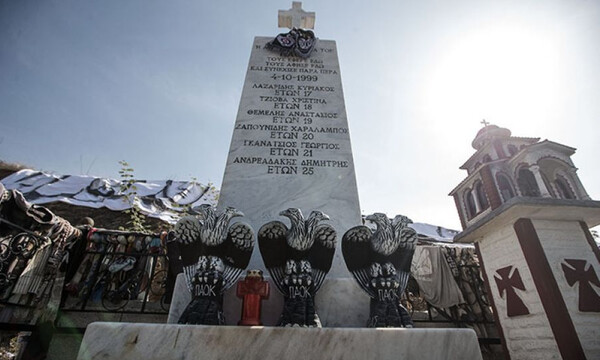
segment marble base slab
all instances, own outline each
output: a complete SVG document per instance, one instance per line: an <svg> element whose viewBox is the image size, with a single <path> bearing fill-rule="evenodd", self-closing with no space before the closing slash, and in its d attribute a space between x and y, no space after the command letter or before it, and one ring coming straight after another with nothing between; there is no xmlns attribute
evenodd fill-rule
<svg viewBox="0 0 600 360"><path fill-rule="evenodd" d="M348 278L334 278L326 280L316 296L316 302L317 312L324 327L363 327L367 324L369 312L369 297L359 287L354 279ZM277 324L283 308L283 298L270 278L266 275L265 280L269 281L271 292L269 299L262 301L262 325L273 326ZM179 318L191 300L191 295L187 288L183 274L179 274L177 278L173 297L169 312L167 323L176 324ZM224 314L227 325L236 325L241 318L242 300L236 296L236 285L224 292Z"/></svg>
<svg viewBox="0 0 600 360"><path fill-rule="evenodd" d="M78 356L78 360L107 359L181 360L202 359L236 359L253 360L276 359L342 359L346 360L379 359L483 359L480 350L475 332L470 329L371 329L325 328L319 329L264 327L212 326L156 324L112 323L95 322L87 327Z"/></svg>

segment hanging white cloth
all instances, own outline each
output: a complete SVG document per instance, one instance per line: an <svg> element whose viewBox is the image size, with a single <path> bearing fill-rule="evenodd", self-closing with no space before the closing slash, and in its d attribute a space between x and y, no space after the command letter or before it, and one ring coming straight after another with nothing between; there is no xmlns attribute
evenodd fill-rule
<svg viewBox="0 0 600 360"><path fill-rule="evenodd" d="M462 293L453 276L450 268L441 251L441 248L437 246L417 246L415 250L411 267L411 273L416 280L423 296L427 302L434 306L441 308L447 308L465 302Z"/></svg>

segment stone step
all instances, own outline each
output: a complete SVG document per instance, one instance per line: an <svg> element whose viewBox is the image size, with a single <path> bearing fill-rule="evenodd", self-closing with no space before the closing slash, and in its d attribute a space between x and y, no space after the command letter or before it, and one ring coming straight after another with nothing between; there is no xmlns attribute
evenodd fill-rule
<svg viewBox="0 0 600 360"><path fill-rule="evenodd" d="M342 359L346 360L379 359L483 359L474 330L468 329L343 328L298 328L219 326L95 322L89 325L84 336L78 360L107 359L181 360L202 359L240 359L249 360L282 359L288 360L303 359Z"/></svg>

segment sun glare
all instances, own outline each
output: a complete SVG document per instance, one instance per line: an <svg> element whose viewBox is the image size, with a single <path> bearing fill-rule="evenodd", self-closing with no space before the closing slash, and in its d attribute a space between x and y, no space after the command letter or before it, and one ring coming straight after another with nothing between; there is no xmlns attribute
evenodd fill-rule
<svg viewBox="0 0 600 360"><path fill-rule="evenodd" d="M537 32L531 28L512 26L498 26L478 30L466 35L447 46L441 57L432 70L424 92L425 102L435 118L443 118L448 130L452 132L450 117L457 121L468 121L489 116L497 120L537 118L549 116L552 111L550 104L554 104L558 100L559 80L559 53L555 37L550 34Z"/></svg>

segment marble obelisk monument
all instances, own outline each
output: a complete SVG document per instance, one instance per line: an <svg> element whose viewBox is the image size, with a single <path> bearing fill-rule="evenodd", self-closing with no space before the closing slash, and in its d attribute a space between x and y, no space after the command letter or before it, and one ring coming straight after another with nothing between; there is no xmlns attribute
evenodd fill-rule
<svg viewBox="0 0 600 360"><path fill-rule="evenodd" d="M286 56L265 47L274 37L256 37L253 44L223 180L218 207L222 209L231 205L245 214L243 221L248 222L256 231L267 222L274 220L286 221L278 213L290 207L300 208L306 216L313 210L321 210L332 219L328 222L337 230L338 242L332 268L328 276L331 279L350 278L343 261L340 247L341 237L346 230L361 223L359 202L339 65L335 41L318 39L309 57ZM279 27L313 29L316 14L303 11L299 2L294 2L291 10L279 12ZM265 269L259 251L255 248L249 268ZM329 324L349 325L330 319ZM328 322L326 308L323 321Z"/></svg>
<svg viewBox="0 0 600 360"><path fill-rule="evenodd" d="M335 41L319 40L309 57L283 56L264 47L274 38L256 37L253 46L222 186L219 207L233 206L246 214L242 219L257 230L265 223L281 218L278 213L289 208L299 208L306 214L317 209L329 215L339 237L333 266L315 299L323 328L272 327L281 313L283 297L271 296L263 304L262 327L116 323L94 323L87 328L78 357L81 360L106 358L117 359L141 359L242 358L246 359L283 358L290 360L311 358L380 359L415 358L456 359L481 359L475 332L469 329L351 329L347 327L365 327L369 312L369 299L356 284L343 263L339 239L348 229L361 223L354 169ZM279 12L280 26L312 28L315 14L302 11L299 3L294 3L292 10ZM177 322L180 312L189 302L190 295L180 274L178 279L168 322ZM225 323L235 325L240 317L241 301L237 298L234 287L224 296ZM256 246L249 268L265 269Z"/></svg>

